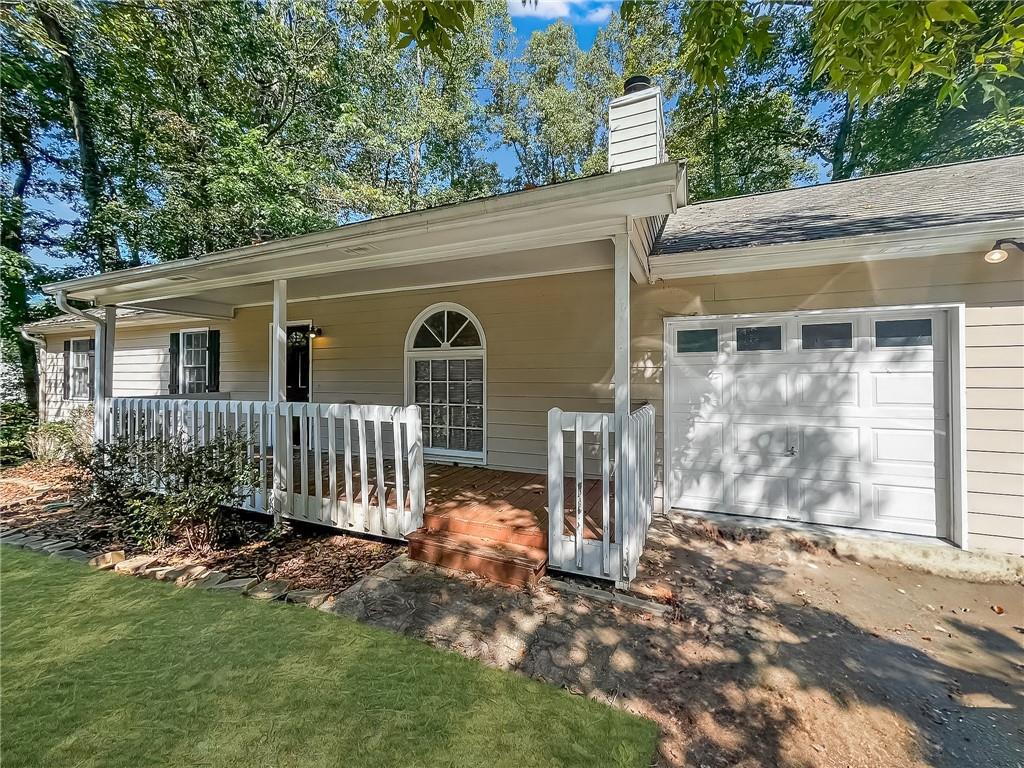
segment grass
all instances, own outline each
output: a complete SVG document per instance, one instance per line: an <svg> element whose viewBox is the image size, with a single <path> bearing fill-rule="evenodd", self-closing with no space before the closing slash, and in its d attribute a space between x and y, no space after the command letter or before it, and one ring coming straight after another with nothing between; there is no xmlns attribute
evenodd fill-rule
<svg viewBox="0 0 1024 768"><path fill-rule="evenodd" d="M78 564L4 547L0 553L0 685L0 760L5 768L25 766L297 766L404 766L647 766L652 758L657 729L651 723L517 675L501 672L408 638L301 607L263 603L90 570Z"/></svg>

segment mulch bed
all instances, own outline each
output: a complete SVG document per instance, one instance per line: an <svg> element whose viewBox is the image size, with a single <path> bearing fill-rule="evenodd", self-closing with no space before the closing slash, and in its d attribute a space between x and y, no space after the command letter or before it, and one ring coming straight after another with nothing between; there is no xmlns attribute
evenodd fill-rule
<svg viewBox="0 0 1024 768"><path fill-rule="evenodd" d="M314 526L296 525L271 538L270 519L239 514L235 522L237 541L230 546L197 555L179 543L146 553L158 556L161 563L196 562L235 576L289 579L294 589L310 589L332 593L343 591L368 573L380 567L404 551L404 546L347 535ZM127 556L145 551L134 542L120 539L108 523L82 503L88 480L87 474L72 465L41 465L30 462L17 467L0 469L0 530L17 529L55 539L77 541L87 550L125 549ZM45 505L68 501L74 506L47 510Z"/></svg>

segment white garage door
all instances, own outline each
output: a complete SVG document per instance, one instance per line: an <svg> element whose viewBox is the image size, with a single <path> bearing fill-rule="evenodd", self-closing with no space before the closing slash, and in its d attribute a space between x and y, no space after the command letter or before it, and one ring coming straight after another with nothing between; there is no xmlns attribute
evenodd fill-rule
<svg viewBox="0 0 1024 768"><path fill-rule="evenodd" d="M949 509L947 428L949 411L946 313L942 311L872 310L827 314L814 313L669 320L666 325L666 506L933 536L947 534Z"/></svg>

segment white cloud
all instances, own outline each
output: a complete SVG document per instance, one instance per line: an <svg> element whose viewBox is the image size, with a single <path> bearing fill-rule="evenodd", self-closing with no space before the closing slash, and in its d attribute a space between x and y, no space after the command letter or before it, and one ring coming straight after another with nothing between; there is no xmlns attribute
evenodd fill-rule
<svg viewBox="0 0 1024 768"><path fill-rule="evenodd" d="M533 17L547 19L565 18L571 15L573 3L569 0L537 0L536 5L534 0L528 0L525 4L520 0L507 0L507 5L510 15L514 17Z"/></svg>
<svg viewBox="0 0 1024 768"><path fill-rule="evenodd" d="M609 20L612 14L612 7L609 5L603 5L590 10L585 16L585 21L594 24L604 24Z"/></svg>
<svg viewBox="0 0 1024 768"><path fill-rule="evenodd" d="M525 4L520 0L506 0L507 5L510 15L514 17L531 17L543 19L555 19L564 18L591 24L602 24L607 22L613 13L613 6L605 2L594 2L594 0L535 0L528 0Z"/></svg>

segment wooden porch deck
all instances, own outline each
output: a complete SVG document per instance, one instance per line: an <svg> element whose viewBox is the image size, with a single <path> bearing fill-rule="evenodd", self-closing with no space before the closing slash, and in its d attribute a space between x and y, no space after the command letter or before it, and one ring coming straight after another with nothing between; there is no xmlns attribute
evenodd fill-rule
<svg viewBox="0 0 1024 768"><path fill-rule="evenodd" d="M427 463L424 467L425 500L424 527L460 533L472 533L496 540L546 548L548 531L547 478L545 474L498 470L481 467ZM584 484L584 538L600 539L603 533L600 479L585 479ZM575 488L573 478L565 479L565 535L572 535L575 529ZM394 462L385 462L385 500L387 506L395 507L393 478ZM368 467L369 485L367 489L370 507L376 507L378 500L375 468L372 461ZM361 500L362 482L358 468L353 468L352 496L357 503ZM306 492L315 496L315 463L310 459L307 464L309 474ZM301 459L295 455L293 481L296 491L301 487ZM324 476L321 480L321 496L326 499L331 493L324 461ZM338 500L347 501L349 496L339 477ZM614 537L614 481L609 515Z"/></svg>
<svg viewBox="0 0 1024 768"><path fill-rule="evenodd" d="M428 464L425 468L426 499L425 522L429 525L444 521L443 527L456 531L459 522L472 523L478 528L482 526L496 529L508 529L536 540L535 546L546 546L548 526L547 495L547 478L545 474L507 471L483 468ZM584 537L594 539L602 538L601 484L598 479L584 481ZM575 527L575 494L573 481L567 477L565 505L566 534L571 535ZM613 506L610 510L610 519L614 520Z"/></svg>

